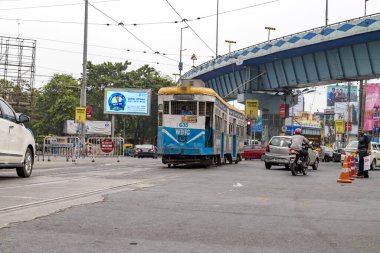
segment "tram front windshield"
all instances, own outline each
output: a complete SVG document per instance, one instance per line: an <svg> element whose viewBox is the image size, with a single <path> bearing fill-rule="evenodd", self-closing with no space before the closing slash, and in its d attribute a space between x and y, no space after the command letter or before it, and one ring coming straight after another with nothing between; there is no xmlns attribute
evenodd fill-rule
<svg viewBox="0 0 380 253"><path fill-rule="evenodd" d="M171 111L173 115L197 115L197 102L193 101L173 101L172 104L172 109Z"/></svg>

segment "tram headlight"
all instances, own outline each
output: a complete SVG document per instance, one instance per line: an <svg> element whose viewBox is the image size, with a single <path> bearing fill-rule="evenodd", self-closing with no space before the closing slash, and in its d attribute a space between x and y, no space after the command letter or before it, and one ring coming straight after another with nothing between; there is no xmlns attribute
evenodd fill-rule
<svg viewBox="0 0 380 253"><path fill-rule="evenodd" d="M178 137L180 142L186 142L187 138L188 137L183 135Z"/></svg>

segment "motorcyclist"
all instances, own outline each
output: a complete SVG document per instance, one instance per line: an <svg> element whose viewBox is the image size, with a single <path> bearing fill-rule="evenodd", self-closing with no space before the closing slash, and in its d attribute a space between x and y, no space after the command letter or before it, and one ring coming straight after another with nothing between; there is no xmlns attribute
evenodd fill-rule
<svg viewBox="0 0 380 253"><path fill-rule="evenodd" d="M309 147L311 147L309 140L301 134L301 129L299 128L298 127L295 131L293 136L292 137L291 144L290 148L292 148L296 150L300 155L300 157L305 157L303 166L306 167L307 165L308 157L308 153L307 151L302 149L302 145L304 144L308 146Z"/></svg>

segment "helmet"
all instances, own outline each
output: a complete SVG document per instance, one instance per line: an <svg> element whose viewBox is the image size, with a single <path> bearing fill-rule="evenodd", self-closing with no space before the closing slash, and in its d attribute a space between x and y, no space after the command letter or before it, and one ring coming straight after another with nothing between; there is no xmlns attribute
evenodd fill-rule
<svg viewBox="0 0 380 253"><path fill-rule="evenodd" d="M301 129L299 128L297 128L294 133L296 135L300 135L301 133Z"/></svg>

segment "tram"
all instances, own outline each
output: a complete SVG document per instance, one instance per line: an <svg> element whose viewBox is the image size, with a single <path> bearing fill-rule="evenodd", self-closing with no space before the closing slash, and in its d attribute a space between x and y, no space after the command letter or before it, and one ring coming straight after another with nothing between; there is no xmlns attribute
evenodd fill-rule
<svg viewBox="0 0 380 253"><path fill-rule="evenodd" d="M244 112L239 110L226 102L212 89L204 87L204 83L199 80L182 80L182 84L178 86L161 88L158 93L158 127L157 144L158 152L162 157L162 162L170 167L182 164L202 164L207 167L213 164L220 165L223 163L238 163L241 159L241 155L244 143L245 128L244 125Z"/></svg>

